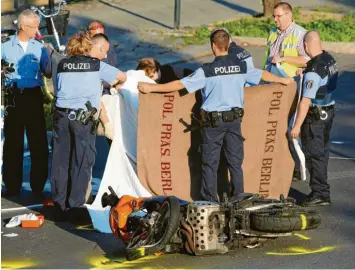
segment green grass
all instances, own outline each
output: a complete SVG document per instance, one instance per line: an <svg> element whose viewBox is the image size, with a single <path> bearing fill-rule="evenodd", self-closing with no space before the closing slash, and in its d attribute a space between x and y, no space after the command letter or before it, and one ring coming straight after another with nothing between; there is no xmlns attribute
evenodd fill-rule
<svg viewBox="0 0 355 270"><path fill-rule="evenodd" d="M314 30L319 31L322 41L341 42L355 42L355 15L350 14L345 16L342 20L326 19L319 19L308 22L298 22L298 24L309 30ZM215 26L227 28L233 36L267 37L270 30L274 25L273 19L266 19L244 18L242 19L226 23L216 24ZM184 45L199 44L204 44L208 42L210 31L208 28L205 27L195 30L195 36L184 36Z"/></svg>
<svg viewBox="0 0 355 270"><path fill-rule="evenodd" d="M337 7L330 5L324 4L326 5L316 6L318 7L311 9L314 11L320 12L335 13L342 13L346 12L346 9L341 7Z"/></svg>

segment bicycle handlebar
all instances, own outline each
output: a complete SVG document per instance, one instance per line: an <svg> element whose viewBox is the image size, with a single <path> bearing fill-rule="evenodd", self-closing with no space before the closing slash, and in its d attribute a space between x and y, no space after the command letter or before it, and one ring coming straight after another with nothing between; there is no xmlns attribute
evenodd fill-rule
<svg viewBox="0 0 355 270"><path fill-rule="evenodd" d="M62 4L65 5L66 3L66 1L64 0L60 0L60 2L59 2L57 11L54 13L48 14L44 14L46 13L42 12L40 8L33 6L31 6L31 10L33 10L37 12L42 16L46 18L49 18L54 17L58 15L61 9Z"/></svg>

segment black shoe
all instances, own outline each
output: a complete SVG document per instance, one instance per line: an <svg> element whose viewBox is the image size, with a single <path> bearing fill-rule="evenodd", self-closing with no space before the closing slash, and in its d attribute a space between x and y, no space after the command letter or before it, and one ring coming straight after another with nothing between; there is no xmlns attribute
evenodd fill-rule
<svg viewBox="0 0 355 270"><path fill-rule="evenodd" d="M327 206L331 205L331 201L330 198L316 197L311 197L307 199L300 205L307 207L314 206Z"/></svg>
<svg viewBox="0 0 355 270"><path fill-rule="evenodd" d="M76 207L70 208L65 211L65 216L67 222L78 225L84 225L91 223L91 219L88 211L86 207L82 206L80 207Z"/></svg>
<svg viewBox="0 0 355 270"><path fill-rule="evenodd" d="M293 182L297 182L302 181L301 174L302 173L298 170L294 170L293 174L292 179Z"/></svg>
<svg viewBox="0 0 355 270"><path fill-rule="evenodd" d="M32 191L32 195L33 199L40 201L44 201L46 198L43 192L39 191Z"/></svg>

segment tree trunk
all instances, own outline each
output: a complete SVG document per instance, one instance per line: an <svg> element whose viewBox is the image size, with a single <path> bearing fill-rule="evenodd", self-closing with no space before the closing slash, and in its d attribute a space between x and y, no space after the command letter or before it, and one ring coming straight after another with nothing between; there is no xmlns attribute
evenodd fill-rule
<svg viewBox="0 0 355 270"><path fill-rule="evenodd" d="M273 14L273 10L275 5L281 1L279 0L263 0L264 14L265 17L271 17Z"/></svg>

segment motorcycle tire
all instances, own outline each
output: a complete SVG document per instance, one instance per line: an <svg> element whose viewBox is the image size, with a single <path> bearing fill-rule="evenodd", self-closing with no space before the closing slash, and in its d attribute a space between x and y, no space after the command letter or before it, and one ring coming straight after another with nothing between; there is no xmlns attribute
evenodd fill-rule
<svg viewBox="0 0 355 270"><path fill-rule="evenodd" d="M296 231L313 229L318 228L321 222L321 216L315 211L309 211L301 209L290 209L284 212L270 213L255 213L251 215L250 220L251 221L250 225L252 229L259 231L273 233L284 233Z"/></svg>
<svg viewBox="0 0 355 270"><path fill-rule="evenodd" d="M155 253L164 249L166 245L168 245L170 240L174 235L177 231L179 226L180 220L180 202L176 197L173 196L169 197L162 203L161 208L169 206L169 211L170 213L169 220L164 233L160 240L158 242L151 245L144 245L139 247L129 248L126 249L126 256L127 260L135 260Z"/></svg>

